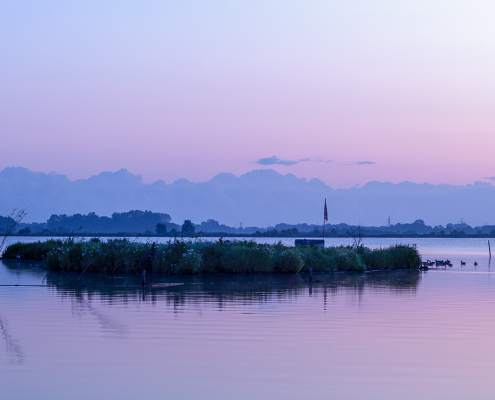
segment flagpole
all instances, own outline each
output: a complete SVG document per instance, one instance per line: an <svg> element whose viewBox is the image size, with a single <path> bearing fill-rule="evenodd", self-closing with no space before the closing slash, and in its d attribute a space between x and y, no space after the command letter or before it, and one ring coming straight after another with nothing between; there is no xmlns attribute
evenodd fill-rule
<svg viewBox="0 0 495 400"><path fill-rule="evenodd" d="M323 241L325 237L325 221L324 219L323 228Z"/></svg>

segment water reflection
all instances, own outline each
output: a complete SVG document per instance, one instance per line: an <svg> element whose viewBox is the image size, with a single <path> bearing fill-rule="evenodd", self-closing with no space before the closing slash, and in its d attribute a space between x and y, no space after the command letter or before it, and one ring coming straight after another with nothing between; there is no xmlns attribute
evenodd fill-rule
<svg viewBox="0 0 495 400"><path fill-rule="evenodd" d="M0 385L5 398L35 398L38 393L59 393L58 399L117 398L126 400L140 397L197 399L251 399L350 398L354 399L491 398L495 387L490 375L495 367L494 327L495 282L486 270L487 264L466 268L422 272L411 271L356 273L314 274L311 286L307 274L289 275L256 275L148 276L148 283L183 282L182 286L142 291L140 275L86 275L80 287L75 285L78 275L40 270L21 263L0 263L0 284L41 285L45 287L0 287Z"/></svg>
<svg viewBox="0 0 495 400"><path fill-rule="evenodd" d="M16 339L10 333L7 320L4 317L0 316L0 330L3 340L5 341L6 351L10 358L10 363L19 365L23 364L24 359L24 355L20 345Z"/></svg>
<svg viewBox="0 0 495 400"><path fill-rule="evenodd" d="M37 282L29 281L29 283L43 284L55 289L63 296L69 296L77 301L78 307L96 313L90 308L92 296L97 296L110 305L118 298L119 303L132 300L156 301L174 299L187 296L191 302L207 298L211 301L216 301L220 307L224 301L241 301L248 304L274 298L280 299L317 294L323 291L324 295L345 291L361 296L368 291L376 292L386 291L398 294L405 293L415 293L420 285L422 275L429 272L413 271L382 271L362 273L331 273L315 274L311 283L307 274L257 274L243 275L209 274L191 276L171 275L148 275L148 283L169 282L181 282L185 285L174 287L142 290L140 275L122 275L88 274L83 276L79 284L77 283L78 273L44 271L22 263L4 261L3 266L18 277L24 274L37 278Z"/></svg>
<svg viewBox="0 0 495 400"><path fill-rule="evenodd" d="M323 296L323 300L326 304L328 295L335 295L342 291L356 297L361 301L366 292L388 292L398 295L415 293L421 281L422 271L398 271L396 272L350 273L318 274L318 278L310 283L304 274L290 275L266 274L242 276L220 275L209 275L189 277L159 275L149 277L155 282L184 282L185 285L165 288L142 290L139 276L115 276L89 275L84 278L81 286L75 286L76 275L50 272L46 274L45 284L54 288L63 296L75 297L85 309L90 310L91 300L95 295L109 305L115 302L142 301L154 303L164 301L177 310L188 305L206 302L220 309L227 303L240 304L244 306L272 301L278 302L291 300L301 296Z"/></svg>
<svg viewBox="0 0 495 400"><path fill-rule="evenodd" d="M71 298L72 314L81 318L85 315L88 314L95 318L98 322L102 331L110 332L119 336L126 334L126 326L116 320L106 313L103 312L94 306L89 295L79 290L77 290L68 295ZM64 294L68 294L65 291Z"/></svg>
<svg viewBox="0 0 495 400"><path fill-rule="evenodd" d="M308 297L321 304L323 310L327 311L328 301L343 293L350 303L361 305L365 297L383 293L394 296L415 296L425 271L385 271L361 273L333 273L315 274L311 283L307 274L260 274L242 275L208 274L192 276L168 275L148 275L148 283L169 282L181 282L185 285L156 289L142 288L140 275L122 275L90 274L84 275L78 284L77 280L80 274L40 270L20 262L3 262L6 271L13 273L18 281L25 281L31 284L43 284L55 291L62 300L68 299L72 305L72 314L80 318L87 314L97 321L103 331L122 337L127 331L127 326L101 310L101 306L124 305L131 303L149 303L152 307L161 303L176 314L192 310L200 312L205 308L221 310L230 307L263 307L268 304L278 304L294 302L299 298ZM25 274L31 280L23 279Z"/></svg>

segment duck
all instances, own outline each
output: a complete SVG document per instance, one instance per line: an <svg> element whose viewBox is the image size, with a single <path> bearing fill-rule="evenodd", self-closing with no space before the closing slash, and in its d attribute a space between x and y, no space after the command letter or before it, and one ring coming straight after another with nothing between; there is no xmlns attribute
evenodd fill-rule
<svg viewBox="0 0 495 400"><path fill-rule="evenodd" d="M475 260L474 265L475 266L479 265L478 264Z"/></svg>
<svg viewBox="0 0 495 400"><path fill-rule="evenodd" d="M467 263L461 260L461 266L463 265L467 265L465 264Z"/></svg>

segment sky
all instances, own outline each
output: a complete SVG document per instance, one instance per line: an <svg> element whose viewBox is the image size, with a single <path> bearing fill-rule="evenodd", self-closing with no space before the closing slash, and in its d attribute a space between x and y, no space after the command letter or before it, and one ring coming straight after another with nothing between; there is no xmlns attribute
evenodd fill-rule
<svg viewBox="0 0 495 400"><path fill-rule="evenodd" d="M102 171L118 171L121 167L142 175L145 183L161 179L169 183L182 177L192 181L206 181L222 171L239 175L254 169L268 168L306 178L319 178L333 188L344 188L372 181L466 184L495 177L495 73L495 3L488 1L420 1L252 1L42 1L3 0L0 11L0 135L2 151L0 169L18 165L35 171L64 173L71 179L87 178Z"/></svg>

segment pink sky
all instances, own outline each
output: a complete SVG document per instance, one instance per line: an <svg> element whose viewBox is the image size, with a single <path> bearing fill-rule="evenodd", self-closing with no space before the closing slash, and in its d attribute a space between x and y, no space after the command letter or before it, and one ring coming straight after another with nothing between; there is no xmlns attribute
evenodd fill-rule
<svg viewBox="0 0 495 400"><path fill-rule="evenodd" d="M40 6L19 2L8 4L0 17L0 33L4 39L0 69L0 127L3 150L0 167L21 166L37 171L65 173L72 179L85 178L105 170L115 171L123 167L142 175L147 183L161 178L168 182L181 178L202 182L223 171L238 174L257 168L270 168L308 178L318 177L333 187L348 187L374 180L464 184L495 176L495 74L495 25L490 17L495 11L493 3L478 1L406 1L399 4L387 1L334 3L326 2L224 2L196 3L150 2L69 4L55 1ZM278 165L260 166L254 162L273 155L283 160L311 159L291 166ZM376 164L356 165L365 160Z"/></svg>

